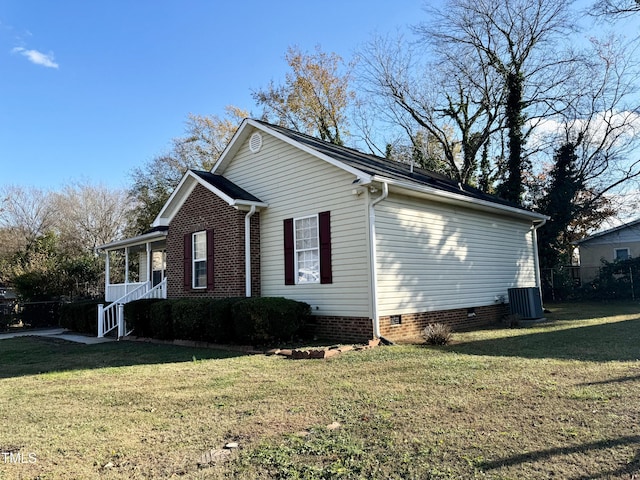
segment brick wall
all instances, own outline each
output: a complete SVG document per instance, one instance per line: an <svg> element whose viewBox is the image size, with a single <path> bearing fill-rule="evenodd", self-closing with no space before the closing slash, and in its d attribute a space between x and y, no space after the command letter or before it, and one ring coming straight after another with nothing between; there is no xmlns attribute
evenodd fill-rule
<svg viewBox="0 0 640 480"><path fill-rule="evenodd" d="M196 297L211 297L216 298L246 296L245 278L244 225L246 212L239 211L231 206L201 185L198 184L171 222L167 237L167 298ZM201 290L185 289L183 282L184 274L184 235L213 228L214 240L214 288ZM257 212L251 217L251 238L252 296L260 296L260 248L259 213Z"/></svg>
<svg viewBox="0 0 640 480"><path fill-rule="evenodd" d="M319 339L341 342L348 342L359 343L366 342L373 338L373 324L371 319L367 317L350 317L328 316L317 316L313 315L308 324L312 333Z"/></svg>
<svg viewBox="0 0 640 480"><path fill-rule="evenodd" d="M508 304L497 304L488 306L478 307L471 309L456 309L432 312L423 312L400 315L400 325L391 325L391 316L380 317L380 330L382 336L394 341L414 339L420 337L423 329L430 323L441 323L449 325L454 330L460 330L471 329L499 322L503 316L509 313Z"/></svg>

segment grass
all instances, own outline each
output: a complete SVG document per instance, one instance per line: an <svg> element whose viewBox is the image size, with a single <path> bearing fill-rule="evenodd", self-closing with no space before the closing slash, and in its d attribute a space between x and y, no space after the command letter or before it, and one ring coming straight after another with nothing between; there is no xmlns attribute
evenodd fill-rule
<svg viewBox="0 0 640 480"><path fill-rule="evenodd" d="M631 303L603 305L567 304L550 306L552 322L528 328L492 329L453 334L453 344L437 347L404 345L343 354L330 360L291 361L281 357L243 356L227 352L123 342L86 346L32 336L0 341L0 479L27 478L189 478L257 478L582 479L640 479L640 305ZM240 448L217 464L198 465L203 453L220 449L228 442L237 442Z"/></svg>

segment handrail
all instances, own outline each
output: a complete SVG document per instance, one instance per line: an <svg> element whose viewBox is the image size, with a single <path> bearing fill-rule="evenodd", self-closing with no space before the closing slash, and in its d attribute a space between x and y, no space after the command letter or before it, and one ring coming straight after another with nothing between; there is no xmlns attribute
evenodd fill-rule
<svg viewBox="0 0 640 480"><path fill-rule="evenodd" d="M167 279L165 278L158 284L149 290L149 282L143 284L116 300L106 307L102 305L98 305L98 337L101 338L108 333L118 327L118 338L128 335L134 330L127 331L125 322L123 305L132 301L147 298L166 298L166 291Z"/></svg>

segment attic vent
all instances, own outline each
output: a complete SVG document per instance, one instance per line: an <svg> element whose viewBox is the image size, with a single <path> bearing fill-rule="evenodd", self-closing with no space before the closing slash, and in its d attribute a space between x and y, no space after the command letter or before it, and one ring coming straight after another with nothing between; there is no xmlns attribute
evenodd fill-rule
<svg viewBox="0 0 640 480"><path fill-rule="evenodd" d="M249 143L250 152L255 153L259 152L262 146L262 138L261 134L256 132L251 135Z"/></svg>

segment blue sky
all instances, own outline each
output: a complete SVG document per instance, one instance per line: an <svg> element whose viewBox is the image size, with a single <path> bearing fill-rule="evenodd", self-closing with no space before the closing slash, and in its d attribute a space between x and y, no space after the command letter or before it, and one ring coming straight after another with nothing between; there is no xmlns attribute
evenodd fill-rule
<svg viewBox="0 0 640 480"><path fill-rule="evenodd" d="M0 0L0 186L11 184L54 190L77 179L121 188L129 185L131 170L168 149L170 140L183 134L188 113L223 115L225 106L231 104L257 113L250 91L282 80L288 68L283 58L288 46L296 45L309 53L318 45L326 52L335 52L347 59L374 33L394 33L424 18L423 0L391 2L381 0L265 1L175 0L47 1L29 0Z"/></svg>

